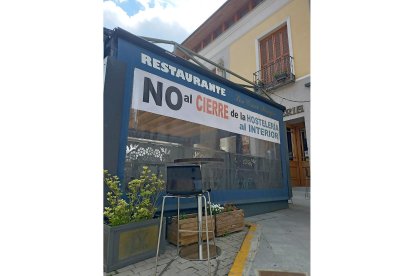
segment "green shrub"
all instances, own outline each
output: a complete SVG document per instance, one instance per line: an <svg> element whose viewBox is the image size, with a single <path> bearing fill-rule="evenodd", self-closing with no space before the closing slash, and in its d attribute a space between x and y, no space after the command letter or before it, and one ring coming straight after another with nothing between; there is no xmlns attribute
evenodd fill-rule
<svg viewBox="0 0 414 276"><path fill-rule="evenodd" d="M122 192L120 188L120 182L117 176L110 175L107 170L104 170L104 182L110 190L107 194L107 198L109 206L105 207L104 216L108 219L109 225L113 226L125 224L153 218L157 208L156 208L158 200L164 188L164 182L161 174L159 178L154 174L152 174L148 167L144 166L141 174L139 178L130 181L127 186L127 193L126 193L128 200L124 200L122 197Z"/></svg>

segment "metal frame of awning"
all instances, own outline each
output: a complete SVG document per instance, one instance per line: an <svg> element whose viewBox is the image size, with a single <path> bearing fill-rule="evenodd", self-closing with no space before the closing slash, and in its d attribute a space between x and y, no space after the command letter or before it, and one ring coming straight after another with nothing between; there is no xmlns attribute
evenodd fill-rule
<svg viewBox="0 0 414 276"><path fill-rule="evenodd" d="M211 70L208 68L198 60L195 58L198 58L222 70L227 73L228 73L249 84L250 85L238 84L243 87L252 88L255 90L261 90L267 97L272 102L276 103L266 92L266 91L253 82L228 69L221 65L214 62L191 50L180 44L173 41L161 39L142 36L137 36L143 39L152 43L157 43L173 45L173 46L184 54L195 63L199 66L207 70Z"/></svg>

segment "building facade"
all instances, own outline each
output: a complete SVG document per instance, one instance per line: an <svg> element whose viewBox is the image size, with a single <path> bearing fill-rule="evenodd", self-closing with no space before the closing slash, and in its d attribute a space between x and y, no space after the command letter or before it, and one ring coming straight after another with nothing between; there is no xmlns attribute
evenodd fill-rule
<svg viewBox="0 0 414 276"><path fill-rule="evenodd" d="M202 184L204 190L211 189L212 202L221 204L230 203L236 204L244 210L247 216L288 207L288 200L291 194L288 180L288 171L289 167L285 126L283 119L285 107L250 91L210 71L206 70L122 29L118 28L112 31L105 29L104 92L104 167L112 174L120 177L123 191L129 181L139 177L142 166L148 166L153 173L165 179L168 165L183 161L190 162L202 162ZM182 209L191 209L195 204L189 198L179 202ZM176 202L169 202L166 207L169 212L177 208Z"/></svg>
<svg viewBox="0 0 414 276"><path fill-rule="evenodd" d="M299 186L306 187L310 186L310 67L310 1L302 0L228 0L208 19L181 44L225 68L217 68L208 63L204 64L212 71L232 81L247 87L254 93L270 97L273 101L286 107L284 114L284 120L286 127L290 172L290 182L292 186ZM246 82L225 71L226 68L252 82ZM186 56L176 51L177 55Z"/></svg>

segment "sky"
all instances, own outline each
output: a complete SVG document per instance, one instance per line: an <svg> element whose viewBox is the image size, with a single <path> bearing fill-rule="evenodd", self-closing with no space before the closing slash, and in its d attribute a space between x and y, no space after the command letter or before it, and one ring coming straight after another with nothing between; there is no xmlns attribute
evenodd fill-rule
<svg viewBox="0 0 414 276"><path fill-rule="evenodd" d="M103 2L104 27L111 29L118 27L122 28L136 35L175 41L181 43L222 5L227 0L107 0Z"/></svg>

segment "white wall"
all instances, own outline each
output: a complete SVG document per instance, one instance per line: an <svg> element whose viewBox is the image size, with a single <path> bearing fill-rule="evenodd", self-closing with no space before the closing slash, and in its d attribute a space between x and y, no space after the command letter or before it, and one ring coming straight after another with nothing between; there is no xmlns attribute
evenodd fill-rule
<svg viewBox="0 0 414 276"><path fill-rule="evenodd" d="M268 92L269 96L276 102L286 107L287 109L301 105L303 104L304 112L284 117L285 122L303 119L305 123L306 133L307 143L308 141L309 157L311 150L310 143L311 139L310 116L310 87L305 87L305 83L310 83L310 76L307 76L298 80L294 83L288 84L272 92ZM286 99L298 101L309 101L307 102L296 102L285 100ZM280 97L286 98L284 100Z"/></svg>

